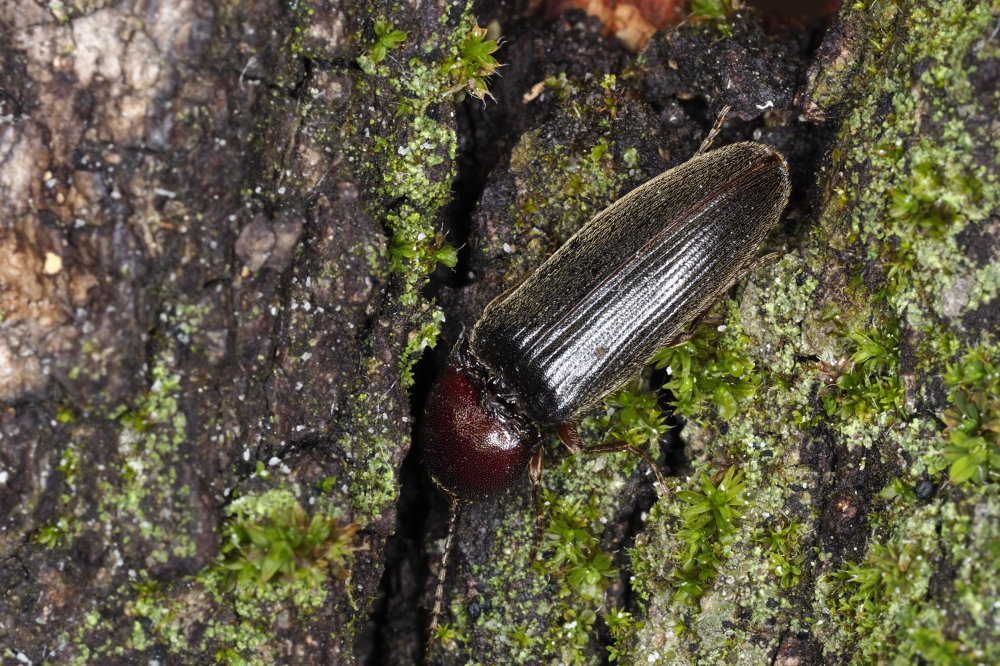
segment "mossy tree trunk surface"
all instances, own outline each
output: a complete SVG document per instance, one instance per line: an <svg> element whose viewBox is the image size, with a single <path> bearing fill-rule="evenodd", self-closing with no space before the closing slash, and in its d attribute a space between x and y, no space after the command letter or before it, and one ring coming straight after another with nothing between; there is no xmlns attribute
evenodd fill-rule
<svg viewBox="0 0 1000 666"><path fill-rule="evenodd" d="M518 4L294 2L14 2L0 6L0 652L5 663L606 663L997 663L1000 659L1000 374L1000 92L1000 7L985 1L845 5L813 50L809 34L765 36L750 14L663 30L635 57L581 15L542 24ZM648 469L626 456L575 457L545 443L546 533L538 561L529 562L535 523L528 480L495 499L462 508L445 588L441 630L423 647L448 509L408 454L432 362L415 374L414 363L436 342L440 358L490 299L521 279L593 214L638 183L692 156L716 113L728 103L732 114L717 142L756 139L785 153L795 182L791 204L764 260L712 310L692 342L661 357L672 374L653 369L596 408L580 425L589 444L611 434L650 447L670 473L666 495L655 491ZM457 100L478 93L494 69L479 18L507 35L491 85L499 103Z"/></svg>

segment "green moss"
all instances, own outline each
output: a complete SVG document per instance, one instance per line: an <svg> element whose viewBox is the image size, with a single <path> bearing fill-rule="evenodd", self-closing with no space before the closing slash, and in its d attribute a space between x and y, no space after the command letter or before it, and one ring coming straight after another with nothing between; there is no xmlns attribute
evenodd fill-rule
<svg viewBox="0 0 1000 666"><path fill-rule="evenodd" d="M591 641L594 625L603 606L605 594L611 582L617 575L611 556L601 545L595 533L601 522L600 503L595 496L584 502L573 498L559 497L548 491L544 496L550 519L540 557L540 567L555 584L556 595L563 603L561 631L548 632L539 639L551 650L558 646L559 653L565 655L584 648ZM581 663L577 657L574 662Z"/></svg>
<svg viewBox="0 0 1000 666"><path fill-rule="evenodd" d="M463 37L458 46L457 52L444 61L441 68L442 75L455 83L448 92L453 93L465 90L468 94L481 100L490 95L487 85L487 79L494 74L500 65L492 55L498 48L497 41L487 38L487 29L473 25L468 33Z"/></svg>
<svg viewBox="0 0 1000 666"><path fill-rule="evenodd" d="M357 63L365 73L370 75L375 74L375 65L382 62L391 50L399 48L407 38L406 32L396 29L384 19L376 19L374 25L375 41L367 52L357 58Z"/></svg>
<svg viewBox="0 0 1000 666"><path fill-rule="evenodd" d="M66 446L63 452L58 468L63 475L64 481L68 487L72 487L75 483L80 460L80 456L75 446L71 443Z"/></svg>
<svg viewBox="0 0 1000 666"><path fill-rule="evenodd" d="M464 90L477 95L486 94L485 79L497 65L491 54L496 46L475 23L470 3L441 14L442 28L417 45L387 21L376 22L366 54L359 59L366 75L355 80L356 113L347 115L353 120L341 126L341 136L350 166L366 189L370 212L385 225L389 240L384 251L389 283L407 330L387 330L388 342L398 353L396 367L386 368L383 353L361 360L371 376L399 376L402 390L412 385L412 367L424 349L435 342L445 315L419 293L437 264L454 267L458 254L438 229L440 209L451 199L457 146L453 115L446 110L457 94ZM345 395L353 396L341 410L350 426L338 442L354 462L349 484L353 521L363 526L383 515L397 498L397 452L409 444L409 428L385 422L393 407L388 392L371 396L366 390L368 377L361 377L358 386L342 386ZM381 263L369 253L371 264Z"/></svg>
<svg viewBox="0 0 1000 666"><path fill-rule="evenodd" d="M382 372L400 375L403 390L412 385L412 367L424 349L434 344L444 317L441 309L428 303L419 292L436 265L455 266L457 254L437 228L439 211L451 198L457 142L452 117L435 109L467 86L475 94L485 93L485 68L497 66L490 55L496 44L486 39L466 6L456 22L419 45L411 44L403 33L385 21L376 22L374 43L359 60L367 76L356 80L356 98L364 100L363 126L345 125L341 131L350 162L367 186L374 213L389 230L386 266L409 330L392 341L399 346L398 367L387 369L381 356L362 361L373 375ZM344 393L355 396L343 410L352 426L338 442L357 461L349 482L353 520L362 526L384 514L398 496L395 452L408 444L408 428L391 427L384 421L391 408L384 395L375 397L347 385Z"/></svg>
<svg viewBox="0 0 1000 666"><path fill-rule="evenodd" d="M913 327L925 328L937 318L956 316L955 293L960 278L974 270L956 242L956 235L972 224L985 219L998 202L994 175L975 159L973 147L991 142L984 128L968 127L950 118L955 107L973 103L974 92L969 83L975 60L965 61L961 55L969 52L971 41L978 38L976 25L984 27L990 23L990 10L982 4L967 10L958 3L949 3L932 17L922 8L914 8L910 18L914 29L908 44L878 66L880 79L909 79L906 69L918 50L928 54L929 63L919 80L921 108L909 85L887 90L893 110L886 122L871 122L884 98L868 99L855 107L843 130L857 136L845 142L852 150L840 155L847 170L864 163L866 173L879 173L879 177L858 190L862 198L853 209L852 226L856 234L848 240L865 239L869 259L886 258L886 276L890 301ZM918 132L918 123L927 118L941 124L940 135ZM974 307L984 301L969 299L962 308ZM904 137L919 136L913 144L904 146Z"/></svg>
<svg viewBox="0 0 1000 666"><path fill-rule="evenodd" d="M950 480L956 483L971 481L979 483L1000 481L1000 346L993 344L973 348L956 363L949 365L943 379L950 390L948 396L951 406L944 412L942 419L946 425L950 444L943 453L950 464Z"/></svg>
<svg viewBox="0 0 1000 666"><path fill-rule="evenodd" d="M980 66L992 67L999 53L982 38L993 30L996 8L984 3L941 3L852 7L860 26L882 25L887 34L869 56L857 85L872 93L850 103L831 168L850 177L841 198L833 198L820 220L818 246L835 248L840 258L854 254L859 262L845 269L856 274L844 314L855 334L848 346L855 381L842 381L824 397L825 406L841 419L835 434L847 447L861 442L900 474L881 491L890 508L872 513L873 535L864 558L847 557L819 580L817 595L822 622L813 630L831 659L909 663L922 659L935 663L991 663L997 633L978 624L978 610L996 603L997 588L978 573L991 542L986 536L972 538L966 513L990 515L995 509L996 432L988 426L996 389L987 378L998 354L992 332L968 334L967 316L998 296L997 262L978 264L972 247L1000 202L995 161L983 155L996 152L996 141L984 124L971 119L992 117L995 101L983 109ZM947 495L922 506L912 489L920 478L948 490ZM944 380L949 405L942 414L914 412L913 406L940 405L940 380ZM883 298L889 311L870 328L856 325ZM857 353L869 353L868 368L859 367ZM819 251L816 258L835 263L835 256ZM970 571L955 573L952 568L960 560ZM888 13L905 34L882 20ZM850 233L844 233L843 218L849 219ZM965 584L977 580L975 594Z"/></svg>
<svg viewBox="0 0 1000 666"><path fill-rule="evenodd" d="M85 529L86 525L73 516L74 508L73 501L76 494L76 485L80 456L74 443L69 443L64 450L57 469L62 473L65 490L59 497L59 510L60 516L52 523L43 526L37 530L33 536L33 542L49 548L56 548L66 545Z"/></svg>
<svg viewBox="0 0 1000 666"><path fill-rule="evenodd" d="M360 525L365 525L381 517L386 510L398 497L398 484L395 467L391 455L397 443L383 435L368 436L363 443L365 458L362 464L357 467L351 476L349 484L352 518ZM354 441L349 438L340 439L341 445L354 446Z"/></svg>
<svg viewBox="0 0 1000 666"><path fill-rule="evenodd" d="M438 645L443 649L447 651L453 651L458 649L460 645L465 646L468 644L469 640L468 636L449 623L441 623L437 628L432 638L432 642ZM526 647L521 641L518 641L519 646ZM523 638L523 634L519 634L519 636Z"/></svg>
<svg viewBox="0 0 1000 666"><path fill-rule="evenodd" d="M436 307L430 310L429 320L422 324L418 330L410 332L402 357L401 382L403 389L407 390L413 385L413 377L412 370L414 365L420 358L427 347L434 347L440 334L440 325L445 321L444 313Z"/></svg>
<svg viewBox="0 0 1000 666"><path fill-rule="evenodd" d="M560 238L566 239L583 224L613 200L630 177L629 172L635 169L615 159L616 146L609 136L601 136L592 144L571 145L557 144L548 147L537 133L532 132L524 135L511 154L511 168L530 182L518 198L517 207L514 212L514 227L517 232L540 234L539 229L548 229ZM585 114L583 122L593 121L595 126L600 126L599 119L606 119L603 107L586 106L579 110ZM583 97L580 90L566 100L566 106L578 107L577 96ZM483 252L505 251L504 249L488 247ZM626 152L631 149L622 147L621 151Z"/></svg>
<svg viewBox="0 0 1000 666"><path fill-rule="evenodd" d="M888 425L906 416L903 391L900 379L900 330L897 322L891 318L877 327L866 330L856 330L844 331L850 357L845 367L839 369L838 374L823 396L823 405L827 415L843 419L865 421L876 419L883 425Z"/></svg>
<svg viewBox="0 0 1000 666"><path fill-rule="evenodd" d="M551 516L542 553L543 567L560 582L560 594L589 602L599 607L611 578L616 575L610 556L600 545L598 540L591 532L591 525L599 523L598 503L594 497L586 504L557 497L550 492L546 492L543 498Z"/></svg>
<svg viewBox="0 0 1000 666"><path fill-rule="evenodd" d="M692 22L704 22L711 23L723 37L732 37L732 28L727 19L734 11L733 3L729 0L692 0L689 17Z"/></svg>
<svg viewBox="0 0 1000 666"><path fill-rule="evenodd" d="M739 403L752 396L760 382L760 375L754 371L754 362L744 353L750 338L736 331L729 335L725 345L719 344L717 332L701 325L688 341L678 346L664 348L656 352L650 362L657 368L666 369L671 378L662 387L672 392L675 411L686 418L708 418L710 408L722 418L731 418L736 414Z"/></svg>
<svg viewBox="0 0 1000 666"><path fill-rule="evenodd" d="M997 489L989 456L978 443L968 449L982 483L949 484L949 462L944 452L954 432L991 443L990 393L962 371L944 382L950 407L941 405L946 365L961 365L974 348L995 362L995 335L970 332L974 311L1000 294L998 262L977 262L967 240L981 238L1000 198L993 167L982 160L997 144L972 85L973 69L997 57L990 6L952 3L860 3L843 11L872 49L850 40L839 67L840 82L825 89L829 100L842 106L840 134L828 173L842 174L811 233L776 266L758 269L738 300L723 303L726 328L718 338L721 351L692 349L688 379L691 416L684 431L695 470L738 468L745 474L744 509L694 608L674 599L671 553L688 553L679 535L687 502L665 495L653 506L632 553L633 589L643 592L642 625L621 631L613 647L653 663L767 663L784 637L808 631L832 662L913 663L920 659L994 663L998 640L991 613L997 599L996 569ZM514 151L511 167L524 179L513 238L489 239L482 251L496 257L509 244L511 282L522 276L534 257L603 206L622 174L621 149L609 138L578 145L528 133ZM548 626L517 603L517 595L537 600L541 584L513 564L530 533L527 509L521 505L504 523L495 562L483 573L484 585L506 611L473 621L462 618L460 602L451 604L459 625L474 645L482 631L508 637L521 630L533 649L513 652L523 658L587 660L577 652L556 656L542 650ZM561 498L587 501L590 488L614 498L624 457L617 454L597 461L566 457L543 477L547 487ZM854 479L843 507L870 512L871 539L861 553L821 550L830 508L818 502L845 475ZM566 77L552 76L549 83L586 124L604 128L589 107L574 108L580 88ZM751 385L730 400L714 401L715 387L698 384L701 363L720 384ZM929 476L939 496L918 501L912 486ZM614 423L609 417L586 420L590 439ZM552 602L541 610L557 618L570 617L569 608ZM729 376L726 363L711 364L728 353L744 368ZM692 493L692 479L667 479L669 486ZM878 497L881 478L898 479ZM574 622L587 609L572 607Z"/></svg>
<svg viewBox="0 0 1000 666"><path fill-rule="evenodd" d="M630 663L639 661L634 654L627 649L622 647L642 626L642 622L637 622L631 613L617 608L613 608L604 616L612 644L608 646L608 661L613 663L620 660L624 663Z"/></svg>
<svg viewBox="0 0 1000 666"><path fill-rule="evenodd" d="M347 579L353 557L355 526L339 526L335 517L319 512L309 515L290 490L277 489L236 499L227 509L227 519L222 529L222 545L217 562L169 590L149 580L134 584L135 599L126 606L129 615L136 618L129 647L140 651L158 643L166 646L172 654L182 655L214 653L218 662L263 664L273 663L274 655L270 647L276 639L277 627L260 619L279 617L278 609L291 609L306 615L320 608L332 588L329 578ZM235 620L213 610L224 599L232 599Z"/></svg>
<svg viewBox="0 0 1000 666"><path fill-rule="evenodd" d="M992 574L1000 559L1000 530L996 527L997 495L995 488L958 502L936 501L922 506L900 496L887 512L874 518L876 533L862 560L846 562L817 581L817 610L827 621L816 625L816 634L823 639L828 656L854 654L855 661L866 661L893 656L893 663L913 663L924 660L934 663L992 663L1000 650L998 631L983 624L978 616L984 612L983 599L996 599L998 589ZM942 565L960 568L952 580L941 581L939 570ZM981 515L972 520L966 511L974 505ZM947 662L935 661L943 655L950 657ZM968 558L968 552L977 552L977 558Z"/></svg>
<svg viewBox="0 0 1000 666"><path fill-rule="evenodd" d="M310 517L298 503L293 494L283 490L273 490L259 497L245 497L237 499L227 509L228 519L223 528L221 553L223 560L219 567L223 588L232 588L240 599L267 598L258 588L270 585L285 589L277 593L279 597L292 597L298 607L317 608L324 598L315 591L321 590L328 573L342 576L346 571L351 555L351 541L357 528L353 526L341 527L330 517L317 513Z"/></svg>
<svg viewBox="0 0 1000 666"><path fill-rule="evenodd" d="M872 543L864 561L857 563L848 562L841 568L830 575L835 591L833 595L837 603L834 609L839 622L864 634L870 633L881 620L891 598L912 597L913 589L920 579L908 573L914 559L924 559L919 550L910 544L904 544L900 547L890 544Z"/></svg>
<svg viewBox="0 0 1000 666"><path fill-rule="evenodd" d="M660 456L660 441L668 429L666 422L667 415L660 405L656 391L642 390L642 382L635 380L603 400L604 409L594 416L583 419L578 428L588 441L628 444L632 448L648 451L654 460ZM638 456L623 454L609 461L626 475L631 475L640 462Z"/></svg>
<svg viewBox="0 0 1000 666"><path fill-rule="evenodd" d="M373 85L382 97L387 91L392 97L392 118L371 118L369 127L348 129L367 138L363 141L347 136L352 159L366 171L375 169L375 164L369 161L370 154L377 154L380 173L370 174L378 196L385 200L399 203L381 213L392 232L389 254L389 269L403 278L402 304L413 307L418 301L420 288L438 263L453 266L456 260L455 249L444 244L443 236L435 230L437 210L450 199L457 143L452 122L435 120L427 110L463 88L478 96L488 94L485 80L498 65L491 55L497 43L485 39L485 30L477 26L470 14L466 13L452 32L433 37L424 47L424 52L433 55L432 59L411 57L402 73L381 63L389 50L401 47L407 35L382 21L375 22L376 42L359 61L372 81L361 86Z"/></svg>
<svg viewBox="0 0 1000 666"><path fill-rule="evenodd" d="M544 467L543 480L545 509L548 523L537 561L527 561L536 537L531 501L517 502L516 497L526 497L526 493L510 494L501 523L491 538L491 555L473 567L473 576L483 584L476 592L489 602L479 605L476 617L470 617L467 598L460 593L448 603L450 617L448 628L461 638L434 647L458 653L465 664L487 664L499 662L588 664L600 663L600 654L594 650L600 622L608 623L607 592L620 576L611 553L604 544L603 527L625 486L627 454L592 456L567 456L560 450L557 464Z"/></svg>
<svg viewBox="0 0 1000 666"><path fill-rule="evenodd" d="M671 573L676 600L693 605L697 604L705 590L706 583L713 580L736 530L735 521L741 518L744 501L740 498L745 489L745 474L730 467L716 484L705 472L700 473L700 491L680 490L676 495L679 500L687 505L681 513L681 527L674 536L683 546L672 555L675 565Z"/></svg>
<svg viewBox="0 0 1000 666"><path fill-rule="evenodd" d="M33 541L38 544L48 548L56 548L65 545L69 537L70 528L68 520L64 518L59 518L56 523L43 526L33 535Z"/></svg>
<svg viewBox="0 0 1000 666"><path fill-rule="evenodd" d="M783 589L798 587L801 579L808 554L803 545L806 529L806 524L794 521L784 525L774 525L767 529L759 528L753 534L754 542L763 548L766 556L771 574L779 580Z"/></svg>

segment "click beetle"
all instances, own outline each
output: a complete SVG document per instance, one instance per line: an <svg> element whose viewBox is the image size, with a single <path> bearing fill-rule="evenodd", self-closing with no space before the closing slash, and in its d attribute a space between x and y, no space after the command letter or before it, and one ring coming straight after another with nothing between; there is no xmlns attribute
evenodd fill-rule
<svg viewBox="0 0 1000 666"><path fill-rule="evenodd" d="M510 487L528 468L537 509L541 471L541 429L551 426L572 452L597 453L626 450L645 459L665 489L659 466L642 450L617 441L583 449L574 422L580 415L639 371L657 348L683 341L693 323L746 272L786 205L790 191L788 167L780 152L760 143L742 142L699 154L631 191L590 220L523 282L490 302L468 336L454 346L447 366L429 392L418 436L429 475L451 500L451 515L430 627L432 637L440 614L448 557L456 527L459 502L485 499Z"/></svg>

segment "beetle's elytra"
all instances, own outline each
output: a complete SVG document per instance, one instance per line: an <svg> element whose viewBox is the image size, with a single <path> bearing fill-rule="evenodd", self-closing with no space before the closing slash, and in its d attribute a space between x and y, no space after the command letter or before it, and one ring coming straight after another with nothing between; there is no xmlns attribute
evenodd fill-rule
<svg viewBox="0 0 1000 666"><path fill-rule="evenodd" d="M455 346L448 365L429 394L420 432L425 462L434 481L454 499L478 500L508 488L522 473L540 445L539 427L571 423L578 415L634 375L657 348L681 337L689 325L739 278L782 213L789 196L788 168L782 156L770 147L746 141L701 154L638 187L589 221L518 287L491 301L467 338Z"/></svg>

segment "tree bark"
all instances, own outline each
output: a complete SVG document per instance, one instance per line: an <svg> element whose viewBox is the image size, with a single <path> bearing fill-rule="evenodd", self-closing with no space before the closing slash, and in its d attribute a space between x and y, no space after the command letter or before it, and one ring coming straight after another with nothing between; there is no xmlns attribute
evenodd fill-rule
<svg viewBox="0 0 1000 666"><path fill-rule="evenodd" d="M749 13L662 30L636 58L580 14L543 24L518 5L477 6L478 22L508 36L494 77L470 4L123 2L43 5L16 0L0 8L0 643L5 659L36 663L416 663L698 663L997 662L1000 636L995 620L1000 513L999 360L998 9L973 0L844 6L814 51L808 31L765 34ZM571 457L552 440L545 445L546 534L538 562L529 562L536 524L527 480L499 497L463 508L445 587L443 629L423 648L446 521L446 506L408 451L433 367L490 300L524 277L589 217L638 183L690 157L724 104L732 109L718 142L758 139L783 151L793 173L794 195L766 259L710 313L695 342L673 357L673 379L652 370L583 420L583 434L595 444L611 429L670 427L655 447L672 492L659 496L647 469L625 456ZM432 273L439 260L451 263L442 228L459 249L457 270ZM487 79L497 102L468 99ZM434 358L414 368L425 348L438 343Z"/></svg>

